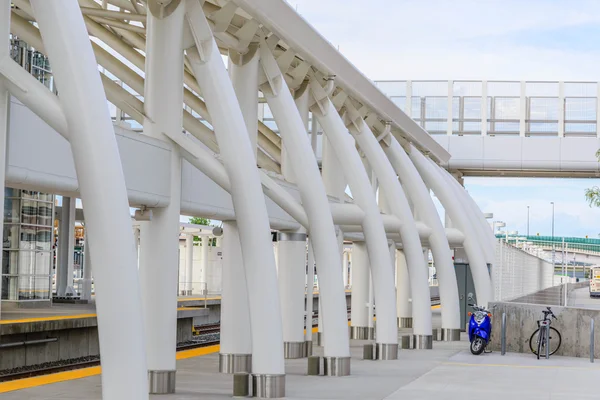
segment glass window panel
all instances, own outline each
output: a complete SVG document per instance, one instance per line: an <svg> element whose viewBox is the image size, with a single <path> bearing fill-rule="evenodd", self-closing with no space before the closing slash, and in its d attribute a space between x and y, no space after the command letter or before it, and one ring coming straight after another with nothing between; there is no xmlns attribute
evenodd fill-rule
<svg viewBox="0 0 600 400"><path fill-rule="evenodd" d="M595 97L597 94L597 83L593 82L565 82L564 87L564 92L565 97Z"/></svg>
<svg viewBox="0 0 600 400"><path fill-rule="evenodd" d="M482 81L453 81L453 94L456 96L482 96Z"/></svg>
<svg viewBox="0 0 600 400"><path fill-rule="evenodd" d="M481 122L463 122L463 131L466 132L481 132Z"/></svg>
<svg viewBox="0 0 600 400"><path fill-rule="evenodd" d="M529 120L558 120L559 108L559 98L533 98L533 97L529 99Z"/></svg>
<svg viewBox="0 0 600 400"><path fill-rule="evenodd" d="M425 100L425 119L437 119L439 118L444 119L448 119L448 99L445 97L426 97Z"/></svg>
<svg viewBox="0 0 600 400"><path fill-rule="evenodd" d="M596 133L596 123L565 123L565 132L568 133Z"/></svg>
<svg viewBox="0 0 600 400"><path fill-rule="evenodd" d="M19 249L19 224L3 224L3 249Z"/></svg>
<svg viewBox="0 0 600 400"><path fill-rule="evenodd" d="M533 123L533 122L529 124L529 132L534 133L549 133L556 134L558 131L558 123L549 122L537 123Z"/></svg>
<svg viewBox="0 0 600 400"><path fill-rule="evenodd" d="M23 250L35 250L36 242L36 227L27 225L21 225L20 234L20 244L19 248Z"/></svg>
<svg viewBox="0 0 600 400"><path fill-rule="evenodd" d="M488 96L494 97L496 96L503 97L516 96L520 96L520 82L498 82L488 81Z"/></svg>
<svg viewBox="0 0 600 400"><path fill-rule="evenodd" d="M10 278L7 276L2 276L2 288L1 299L4 300L9 300L9 290Z"/></svg>
<svg viewBox="0 0 600 400"><path fill-rule="evenodd" d="M36 251L50 251L52 244L52 227L36 227Z"/></svg>
<svg viewBox="0 0 600 400"><path fill-rule="evenodd" d="M41 276L36 276L33 280L34 285L33 288L33 299L40 300L46 300L50 298L50 280L48 276L43 277Z"/></svg>
<svg viewBox="0 0 600 400"><path fill-rule="evenodd" d="M263 123L269 128L275 132L278 132L277 126L274 120L263 120Z"/></svg>
<svg viewBox="0 0 600 400"><path fill-rule="evenodd" d="M425 121L425 129L431 133L447 132L447 121Z"/></svg>
<svg viewBox="0 0 600 400"><path fill-rule="evenodd" d="M36 252L28 250L20 250L19 253L19 258L18 275L35 275L35 270Z"/></svg>
<svg viewBox="0 0 600 400"><path fill-rule="evenodd" d="M411 117L414 119L420 119L422 118L421 111L421 98L419 97L411 97Z"/></svg>
<svg viewBox="0 0 600 400"><path fill-rule="evenodd" d="M518 133L520 129L519 128L519 122L508 122L498 121L500 122L495 122L495 132L509 132L513 133L516 132Z"/></svg>
<svg viewBox="0 0 600 400"><path fill-rule="evenodd" d="M430 96L441 96L448 97L448 81L412 81L412 95L425 97Z"/></svg>
<svg viewBox="0 0 600 400"><path fill-rule="evenodd" d="M526 96L547 96L549 97L558 96L559 86L558 82L526 82Z"/></svg>
<svg viewBox="0 0 600 400"><path fill-rule="evenodd" d="M53 194L40 193L39 196L39 200L47 201L49 202L53 202L54 200Z"/></svg>
<svg viewBox="0 0 600 400"><path fill-rule="evenodd" d="M4 223L18 223L20 220L20 200L15 198L9 198L5 197L4 204Z"/></svg>
<svg viewBox="0 0 600 400"><path fill-rule="evenodd" d="M406 85L407 87L406 81L379 81L375 82L377 86L382 92L388 96L394 97L399 96L406 96Z"/></svg>
<svg viewBox="0 0 600 400"><path fill-rule="evenodd" d="M52 203L48 203L38 202L37 209L37 224L39 225L52 226L53 221L52 214L53 208Z"/></svg>
<svg viewBox="0 0 600 400"><path fill-rule="evenodd" d="M22 198L31 199L36 199L37 197L37 192L26 190L22 190L21 192L21 196Z"/></svg>
<svg viewBox="0 0 600 400"><path fill-rule="evenodd" d="M463 100L463 119L481 119L481 98L477 97L464 97Z"/></svg>
<svg viewBox="0 0 600 400"><path fill-rule="evenodd" d="M35 255L35 275L49 276L51 271L51 264L53 253L44 251L38 251Z"/></svg>
<svg viewBox="0 0 600 400"><path fill-rule="evenodd" d="M27 224L37 224L37 212L38 214L37 208L38 202L36 201L24 198L21 202L21 222Z"/></svg>
<svg viewBox="0 0 600 400"><path fill-rule="evenodd" d="M5 197L20 197L20 190L18 189L14 189L9 187L5 187L4 191L5 195Z"/></svg>
<svg viewBox="0 0 600 400"><path fill-rule="evenodd" d="M3 275L10 274L16 274L18 270L18 250L3 250L2 255L2 271L1 271Z"/></svg>
<svg viewBox="0 0 600 400"><path fill-rule="evenodd" d="M519 114L520 98L512 98L496 97L495 100L495 116L494 116L496 120L507 119L519 119Z"/></svg>
<svg viewBox="0 0 600 400"><path fill-rule="evenodd" d="M596 116L597 98L565 98L565 120L596 121Z"/></svg>
<svg viewBox="0 0 600 400"><path fill-rule="evenodd" d="M452 98L452 118L455 119L459 119L460 117L460 97L456 96Z"/></svg>
<svg viewBox="0 0 600 400"><path fill-rule="evenodd" d="M406 97L404 96L394 96L390 98L394 104L403 111L405 111L406 107Z"/></svg>

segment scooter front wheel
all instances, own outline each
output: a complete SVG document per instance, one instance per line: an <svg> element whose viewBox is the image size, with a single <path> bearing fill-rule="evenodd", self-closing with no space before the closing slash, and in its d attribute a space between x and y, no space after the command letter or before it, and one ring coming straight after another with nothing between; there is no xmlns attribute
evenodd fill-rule
<svg viewBox="0 0 600 400"><path fill-rule="evenodd" d="M471 353L474 355L480 355L485 349L485 341L480 337L475 337L473 341L471 342L470 347Z"/></svg>

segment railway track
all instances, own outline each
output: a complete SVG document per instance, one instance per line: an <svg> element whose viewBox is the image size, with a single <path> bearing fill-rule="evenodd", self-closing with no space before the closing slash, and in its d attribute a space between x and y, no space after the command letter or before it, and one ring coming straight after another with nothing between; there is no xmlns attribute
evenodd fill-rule
<svg viewBox="0 0 600 400"><path fill-rule="evenodd" d="M86 357L86 360L69 360L61 362L43 364L32 366L17 368L10 370L0 371L0 382L4 382L33 377L75 370L100 366L100 360L98 356L93 357ZM196 343L186 343L177 346L177 351L189 350L197 348L206 347L219 344L219 338L210 340L200 341Z"/></svg>

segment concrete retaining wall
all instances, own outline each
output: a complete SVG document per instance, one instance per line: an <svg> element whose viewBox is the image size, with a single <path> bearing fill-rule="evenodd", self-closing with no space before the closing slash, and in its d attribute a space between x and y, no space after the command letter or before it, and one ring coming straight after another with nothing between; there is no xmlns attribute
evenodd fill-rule
<svg viewBox="0 0 600 400"><path fill-rule="evenodd" d="M4 348L0 348L0 370L33 365L90 356L96 356L100 355L98 338L97 319L93 318L81 318L0 325L0 343L4 344L45 339L57 339L52 342ZM192 323L193 317L178 318L177 337L178 342L189 341L192 337ZM140 337L145 332L139 332Z"/></svg>
<svg viewBox="0 0 600 400"><path fill-rule="evenodd" d="M536 321L543 318L542 310L546 309L546 305L525 304L512 302L508 303L490 303L492 315L492 339L490 343L490 350L501 351L501 326L502 314L506 312L506 352L530 353L529 342L531 335L537 328ZM552 306L552 310L558 319L553 321L551 326L557 329L562 337L562 343L557 355L580 357L589 357L590 331L590 320L594 319L598 332L600 328L600 310L586 309L568 307ZM596 332L595 339L595 358L600 358L600 335Z"/></svg>

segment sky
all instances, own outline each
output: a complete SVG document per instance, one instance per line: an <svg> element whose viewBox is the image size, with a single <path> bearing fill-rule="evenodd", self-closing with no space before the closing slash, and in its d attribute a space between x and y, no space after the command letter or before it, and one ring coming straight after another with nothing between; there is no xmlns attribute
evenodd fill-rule
<svg viewBox="0 0 600 400"><path fill-rule="evenodd" d="M482 80L568 80L600 81L600 0L472 0L372 0L367 2L354 0L287 0L294 8L345 56L371 80ZM482 210L494 213L494 220L506 222L509 231L527 232L527 206L530 206L530 234L550 235L552 223L551 200L555 202L555 235L597 238L600 233L600 209L589 208L584 197L585 188L600 184L598 179L466 178L465 186Z"/></svg>
<svg viewBox="0 0 600 400"><path fill-rule="evenodd" d="M287 0L297 11L364 73L373 80L398 79L416 79L563 80L597 80L599 76L600 53L597 45L600 40L600 1L594 0L472 0L372 0L367 2L355 0Z"/></svg>

